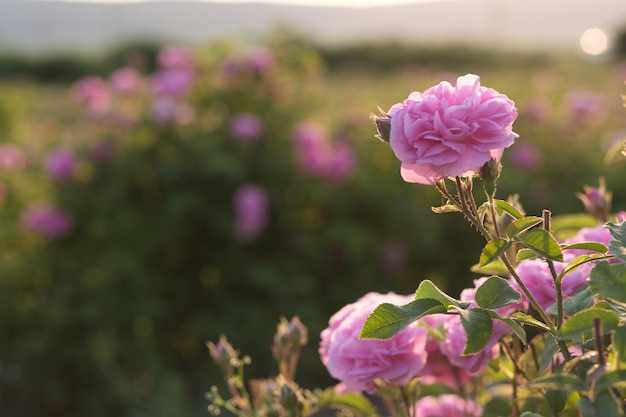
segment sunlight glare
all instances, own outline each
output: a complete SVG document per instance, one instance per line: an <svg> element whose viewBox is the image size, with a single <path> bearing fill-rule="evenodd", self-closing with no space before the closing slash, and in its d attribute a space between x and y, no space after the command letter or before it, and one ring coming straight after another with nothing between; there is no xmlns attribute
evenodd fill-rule
<svg viewBox="0 0 626 417"><path fill-rule="evenodd" d="M608 38L604 31L598 28L592 28L584 31L580 38L580 44L584 52L590 55L599 55L603 53L607 50L608 46Z"/></svg>

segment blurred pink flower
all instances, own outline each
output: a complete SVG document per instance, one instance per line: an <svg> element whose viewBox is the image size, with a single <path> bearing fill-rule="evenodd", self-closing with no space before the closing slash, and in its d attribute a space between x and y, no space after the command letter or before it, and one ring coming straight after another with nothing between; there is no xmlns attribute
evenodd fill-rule
<svg viewBox="0 0 626 417"><path fill-rule="evenodd" d="M87 106L91 113L97 116L101 116L105 114L110 110L111 104L111 96L108 84L101 77L89 76L87 77L83 77L73 84L72 89L72 96L79 102Z"/></svg>
<svg viewBox="0 0 626 417"><path fill-rule="evenodd" d="M529 259L520 262L516 267L516 271L521 280L526 286L542 308L546 309L556 303L557 299L556 289L553 278L548 265L546 261L542 259ZM566 274L563 278L562 283L562 292L566 298L573 295L586 285L590 272L594 265L589 263L582 265L575 270ZM564 262L553 262L556 273L560 274L568 263L578 255L573 251L564 251ZM512 283L515 289L519 289L516 283Z"/></svg>
<svg viewBox="0 0 626 417"><path fill-rule="evenodd" d="M347 142L339 142L330 148L329 153L329 161L326 176L336 183L342 183L350 177L356 164L356 159L353 147Z"/></svg>
<svg viewBox="0 0 626 417"><path fill-rule="evenodd" d="M54 180L63 181L71 180L74 176L77 164L74 152L68 149L58 148L50 152L47 156L44 163L44 170L47 175Z"/></svg>
<svg viewBox="0 0 626 417"><path fill-rule="evenodd" d="M522 114L527 118L532 121L537 122L541 122L546 120L550 116L551 110L549 104L543 100L539 99L535 99L527 103L523 110Z"/></svg>
<svg viewBox="0 0 626 417"><path fill-rule="evenodd" d="M11 144L2 144L0 147L0 170L9 171L18 171L24 168L26 164L26 157L24 153L20 148L15 145Z"/></svg>
<svg viewBox="0 0 626 417"><path fill-rule="evenodd" d="M394 274L404 266L408 257L408 248L405 242L398 240L390 240L384 245L382 253L382 265L383 269L387 275Z"/></svg>
<svg viewBox="0 0 626 417"><path fill-rule="evenodd" d="M234 55L226 58L222 63L220 69L223 76L229 81L241 73L252 73L263 76L272 70L275 66L275 56L270 50L263 48L256 48L239 55Z"/></svg>
<svg viewBox="0 0 626 417"><path fill-rule="evenodd" d="M345 181L352 174L355 164L355 156L353 148L346 142L331 143L328 133L321 125L313 122L302 122L295 127L292 134L296 159L301 170L308 175L315 176L324 177L338 183Z"/></svg>
<svg viewBox="0 0 626 417"><path fill-rule="evenodd" d="M235 139L242 143L250 143L259 139L264 132L264 123L258 116L248 113L241 113L236 115L231 119L229 127L230 128L230 132Z"/></svg>
<svg viewBox="0 0 626 417"><path fill-rule="evenodd" d="M143 77L135 68L125 67L117 70L112 73L109 80L111 87L115 92L123 94L131 94L140 90L143 83Z"/></svg>
<svg viewBox="0 0 626 417"><path fill-rule="evenodd" d="M478 173L482 165L491 160L500 161L505 148L510 146L518 136L512 130L512 125L517 116L517 111L513 102L505 96L490 88L482 87L478 76L469 74L458 78L455 87L444 81L422 93L413 91L404 102L393 105L388 113L391 119L390 144L397 158L402 162L401 173L404 181L423 184L434 184L437 180L448 177L467 176Z"/></svg>
<svg viewBox="0 0 626 417"><path fill-rule="evenodd" d="M174 68L161 70L153 74L150 79L153 91L158 95L177 97L181 97L185 95L189 92L195 81L196 76L194 71L183 68L181 69Z"/></svg>
<svg viewBox="0 0 626 417"><path fill-rule="evenodd" d="M30 205L22 214L22 223L26 229L51 239L59 238L68 234L72 227L72 221L69 215L58 208L48 205Z"/></svg>
<svg viewBox="0 0 626 417"><path fill-rule="evenodd" d="M255 49L250 52L247 57L250 67L252 71L260 74L264 74L271 70L275 65L275 59L274 55L270 50L263 48L258 48L260 49Z"/></svg>
<svg viewBox="0 0 626 417"><path fill-rule="evenodd" d="M264 229L268 220L268 210L269 200L265 190L256 185L250 184L240 187L236 192L234 198L235 232L238 238L244 242L249 242L257 239Z"/></svg>
<svg viewBox="0 0 626 417"><path fill-rule="evenodd" d="M564 98L564 106L569 122L578 125L593 125L601 122L605 119L607 112L605 98L599 94L589 90L583 89L575 89L568 92Z"/></svg>
<svg viewBox="0 0 626 417"><path fill-rule="evenodd" d="M294 140L296 156L297 161L301 169L306 173L310 175L322 175L326 172L327 159L329 152L328 147L329 137L327 131L320 125L314 122L304 122L299 124L295 127L292 135Z"/></svg>
<svg viewBox="0 0 626 417"><path fill-rule="evenodd" d="M476 403L453 394L443 394L438 396L426 396L417 401L415 405L415 412L414 417L481 417L483 410L481 406Z"/></svg>
<svg viewBox="0 0 626 417"><path fill-rule="evenodd" d="M366 391L373 394L377 389L376 380L385 380L394 385L403 385L419 374L426 362L427 356L425 348L428 331L414 323L401 331L389 340L360 339L361 330L365 320L380 303L391 303L397 305L407 304L415 298L411 295L404 296L392 293L382 294L370 292L353 303L346 305L330 318L328 327L322 331L319 351L322 361L332 376L342 382L344 388L349 391Z"/></svg>
<svg viewBox="0 0 626 417"><path fill-rule="evenodd" d="M541 161L541 155L537 148L528 142L527 142L517 144L508 151L508 158L512 165L523 171L531 172L536 170Z"/></svg>
<svg viewBox="0 0 626 417"><path fill-rule="evenodd" d="M157 97L153 103L151 113L152 117L158 124L165 125L173 124L186 125L193 121L195 117L195 110L191 105L166 96Z"/></svg>
<svg viewBox="0 0 626 417"><path fill-rule="evenodd" d="M165 69L195 69L195 64L193 56L189 49L180 45L168 45L161 49L157 57L157 63L160 68Z"/></svg>

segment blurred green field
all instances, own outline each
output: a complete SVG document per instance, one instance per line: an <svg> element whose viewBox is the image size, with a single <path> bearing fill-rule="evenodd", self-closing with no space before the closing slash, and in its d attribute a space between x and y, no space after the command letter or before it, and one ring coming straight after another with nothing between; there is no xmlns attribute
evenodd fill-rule
<svg viewBox="0 0 626 417"><path fill-rule="evenodd" d="M105 76L126 63L127 53L115 52L99 66L78 61L67 65L73 77L40 69L47 65L0 59L0 144L17 146L26 156L20 169L0 168L2 195L0 221L0 407L6 416L206 416L205 392L220 379L203 343L226 333L235 347L252 356L251 378L275 373L269 348L278 317L298 315L310 329L310 344L305 350L298 380L307 387L332 385L317 355L318 336L332 313L369 291L411 293L425 277L456 294L478 276L468 271L480 255L480 237L456 214L436 215L429 208L443 202L433 188L403 183L399 175L399 164L388 145L377 140L369 115L402 100L411 93L470 72L480 75L482 85L496 89L516 102L520 115L513 128L521 137L504 155L499 191L500 199L516 192L529 215L550 208L556 215L582 212L582 205L576 196L586 185L597 186L601 176L614 194L614 212L626 208L626 167L619 152L626 136L626 117L621 96L625 93L626 65L617 59L590 60L580 56L518 54L453 47L436 49L402 45L363 45L333 49L317 47L299 38L276 36L262 46L273 54L275 65L269 74L237 72L231 79L219 75L224 61L249 50L229 43L216 43L193 51L200 72L186 99L196 111L190 123L160 124L150 118L147 98L120 99L118 111L128 108L139 115L128 126L89 116L69 93L78 76ZM294 161L292 139L294 125L311 120L324 127L333 142L349 144L355 155L355 167L342 182L305 174ZM269 195L269 223L258 239L244 244L233 235L232 195L242 184L260 183ZM49 240L23 227L24 209L34 202L53 203L71 213L74 225L69 236ZM233 116L243 112L261 116L266 129L261 140L249 147L237 145L227 127ZM81 162L70 181L53 181L42 167L49 152L60 147L75 150ZM116 152L102 164L88 158L95 145L111 144ZM144 74L154 71L157 49L144 48ZM455 263L448 262L448 253L455 253Z"/></svg>

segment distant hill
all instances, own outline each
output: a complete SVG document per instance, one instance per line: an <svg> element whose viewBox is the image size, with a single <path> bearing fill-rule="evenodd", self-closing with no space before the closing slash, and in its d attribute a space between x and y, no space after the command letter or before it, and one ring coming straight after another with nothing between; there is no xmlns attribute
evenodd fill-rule
<svg viewBox="0 0 626 417"><path fill-rule="evenodd" d="M33 53L52 53L60 51L92 51L137 39L153 39L159 41L197 43L224 36L258 36L266 33L279 23L287 23L319 43L349 43L374 40L400 40L421 44L461 42L489 47L539 49L562 48L574 50L578 47L578 39L583 30L592 27L600 27L613 32L626 26L626 0L455 0L399 6L350 9L343 8L290 6L253 3L237 4L179 1L161 1L125 4L108 4L21 0L0 0L0 49Z"/></svg>

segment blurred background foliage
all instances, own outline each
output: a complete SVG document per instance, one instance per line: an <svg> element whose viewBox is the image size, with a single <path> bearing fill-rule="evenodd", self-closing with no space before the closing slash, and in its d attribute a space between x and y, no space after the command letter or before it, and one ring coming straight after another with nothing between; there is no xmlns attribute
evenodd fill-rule
<svg viewBox="0 0 626 417"><path fill-rule="evenodd" d="M578 213L583 208L576 195L586 185L597 186L601 175L613 192L615 210L625 208L626 175L619 153L626 134L622 100L626 67L620 56L592 61L579 56L486 51L454 46L435 48L401 45L357 45L334 48L317 47L290 31L279 30L258 44L222 40L193 50L191 71L165 100L147 86L173 64L158 63L164 45L134 43L95 60L69 56L31 60L16 56L0 56L0 372L0 408L6 416L206 416L205 392L221 378L204 345L225 333L234 346L253 357L250 378L276 373L269 348L278 318L298 315L309 328L310 343L303 353L298 379L304 387L333 385L317 355L318 335L334 312L369 291L410 293L427 277L454 295L478 277L469 271L480 253L481 239L458 215L435 215L429 208L443 202L433 187L405 184L399 176L399 163L388 146L378 141L368 115L402 100L410 93L470 72L480 75L482 84L506 94L517 103L520 115L514 129L521 137L505 154L499 192L501 198L516 192L528 214L540 214L545 207L557 214ZM104 113L76 92L80 77L100 76L105 83L121 67L132 68L142 75L143 89L114 93ZM240 188L253 183L267 198L266 221L254 236L237 235L235 197ZM309 170L298 155L298 126L324 138L329 149L345 149L345 159L328 171ZM67 230L43 231L27 212L42 205L60 210L69 222ZM255 116L263 128L249 141L233 132L232 121L241 114ZM51 168L50 156L61 149L69 158Z"/></svg>

